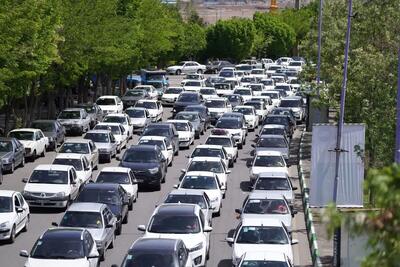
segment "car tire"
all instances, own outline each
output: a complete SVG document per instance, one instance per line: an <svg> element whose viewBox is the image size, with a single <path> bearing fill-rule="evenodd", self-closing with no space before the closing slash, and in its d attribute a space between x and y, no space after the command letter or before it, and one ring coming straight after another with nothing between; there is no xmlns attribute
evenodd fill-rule
<svg viewBox="0 0 400 267"><path fill-rule="evenodd" d="M20 166L20 167L24 167L25 165L25 157L24 155L21 161Z"/></svg>
<svg viewBox="0 0 400 267"><path fill-rule="evenodd" d="M241 143L238 144L238 149L242 149L243 148L243 144Z"/></svg>
<svg viewBox="0 0 400 267"><path fill-rule="evenodd" d="M173 155L178 156L179 154L179 147L175 152L175 154Z"/></svg>
<svg viewBox="0 0 400 267"><path fill-rule="evenodd" d="M105 255L106 251L104 250L99 256L99 261L101 262L105 261Z"/></svg>
<svg viewBox="0 0 400 267"><path fill-rule="evenodd" d="M116 236L117 235L121 235L122 229L122 223L119 224L118 223L115 231Z"/></svg>
<svg viewBox="0 0 400 267"><path fill-rule="evenodd" d="M43 151L40 156L43 157L45 157L46 150L46 146L43 150Z"/></svg>
<svg viewBox="0 0 400 267"><path fill-rule="evenodd" d="M171 167L173 164L173 160L171 160L168 166Z"/></svg>
<svg viewBox="0 0 400 267"><path fill-rule="evenodd" d="M233 161L229 161L228 167L231 168L234 166L234 161L232 160Z"/></svg>
<svg viewBox="0 0 400 267"><path fill-rule="evenodd" d="M197 71L198 74L202 74L203 72L204 71L200 69L198 70Z"/></svg>
<svg viewBox="0 0 400 267"><path fill-rule="evenodd" d="M135 197L133 201L135 203L136 203L139 195L138 189L137 191Z"/></svg>
<svg viewBox="0 0 400 267"><path fill-rule="evenodd" d="M200 137L200 132L195 132L195 139L199 139Z"/></svg>
<svg viewBox="0 0 400 267"><path fill-rule="evenodd" d="M182 71L178 69L179 70L176 70L175 74L178 75L179 75L183 72Z"/></svg>
<svg viewBox="0 0 400 267"><path fill-rule="evenodd" d="M11 167L9 171L10 174L14 173L15 169L15 164L14 159L11 164Z"/></svg>
<svg viewBox="0 0 400 267"><path fill-rule="evenodd" d="M112 159L112 153L110 153L108 158L106 160L107 163L110 163Z"/></svg>
<svg viewBox="0 0 400 267"><path fill-rule="evenodd" d="M247 139L243 138L243 143L242 141L243 145L246 145L246 140Z"/></svg>
<svg viewBox="0 0 400 267"><path fill-rule="evenodd" d="M30 222L30 217L28 214L27 219L27 220L24 227L22 231L25 232L26 232L28 231L28 227Z"/></svg>
<svg viewBox="0 0 400 267"><path fill-rule="evenodd" d="M36 150L34 150L31 157L31 161L34 162L35 161L37 156L36 155Z"/></svg>
<svg viewBox="0 0 400 267"><path fill-rule="evenodd" d="M133 199L132 199L129 204L128 206L128 210L131 211L133 210L133 201L134 203Z"/></svg>
<svg viewBox="0 0 400 267"><path fill-rule="evenodd" d="M111 242L108 247L110 249L114 248L115 236L114 234L113 237L113 238Z"/></svg>
<svg viewBox="0 0 400 267"><path fill-rule="evenodd" d="M127 212L122 222L123 224L127 224L129 220L129 212Z"/></svg>
<svg viewBox="0 0 400 267"><path fill-rule="evenodd" d="M8 241L9 244L13 244L15 242L16 234L16 227L14 224L11 231L10 237Z"/></svg>
<svg viewBox="0 0 400 267"><path fill-rule="evenodd" d="M159 184L157 184L154 188L155 191L160 191L161 189L161 182L160 180Z"/></svg>

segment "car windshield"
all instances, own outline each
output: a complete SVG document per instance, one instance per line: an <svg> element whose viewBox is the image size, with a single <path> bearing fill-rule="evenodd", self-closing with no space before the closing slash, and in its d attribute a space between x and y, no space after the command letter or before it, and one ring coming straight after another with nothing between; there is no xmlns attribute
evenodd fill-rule
<svg viewBox="0 0 400 267"><path fill-rule="evenodd" d="M0 213L5 213L12 212L12 204L11 197L1 196L0 197Z"/></svg>
<svg viewBox="0 0 400 267"><path fill-rule="evenodd" d="M56 158L53 162L53 164L62 165L72 166L75 167L76 171L81 171L83 170L82 165L82 163L80 159L74 159L60 158Z"/></svg>
<svg viewBox="0 0 400 267"><path fill-rule="evenodd" d="M198 96L195 94L181 94L178 99L178 102L191 102L196 103L198 100Z"/></svg>
<svg viewBox="0 0 400 267"><path fill-rule="evenodd" d="M157 155L155 150L132 150L126 152L123 158L123 161L126 162L147 163L152 162L159 162Z"/></svg>
<svg viewBox="0 0 400 267"><path fill-rule="evenodd" d="M218 120L215 126L215 128L226 129L240 129L242 126L240 121L239 120L235 120L229 119L230 120L225 119L221 119L219 120Z"/></svg>
<svg viewBox="0 0 400 267"><path fill-rule="evenodd" d="M243 77L242 79L241 77L241 82L248 83L254 82L256 80L254 78L250 77Z"/></svg>
<svg viewBox="0 0 400 267"><path fill-rule="evenodd" d="M209 190L218 189L218 187L217 182L215 178L210 176L185 176L181 183L180 188L189 189L200 189Z"/></svg>
<svg viewBox="0 0 400 267"><path fill-rule="evenodd" d="M139 90L143 90L149 92L151 91L151 87L149 86L138 86L133 89Z"/></svg>
<svg viewBox="0 0 400 267"><path fill-rule="evenodd" d="M121 267L175 267L175 261L173 255L160 252L159 253L153 252L146 252L144 253L135 251L134 254L128 254L125 259Z"/></svg>
<svg viewBox="0 0 400 267"><path fill-rule="evenodd" d="M114 116L106 116L103 120L103 122L110 123L114 123L127 124L127 122L126 117Z"/></svg>
<svg viewBox="0 0 400 267"><path fill-rule="evenodd" d="M301 107L302 103L301 102L303 101L299 100L286 100L285 99L281 100L280 108L281 107Z"/></svg>
<svg viewBox="0 0 400 267"><path fill-rule="evenodd" d="M251 74L264 74L264 71L260 69L253 69L251 72Z"/></svg>
<svg viewBox="0 0 400 267"><path fill-rule="evenodd" d="M277 65L278 66L271 66L267 69L270 70L277 70L281 69L281 66Z"/></svg>
<svg viewBox="0 0 400 267"><path fill-rule="evenodd" d="M268 86L273 86L274 85L274 81L272 79L270 80L261 80L260 82L265 85Z"/></svg>
<svg viewBox="0 0 400 267"><path fill-rule="evenodd" d="M58 119L80 119L80 111L63 111L59 114Z"/></svg>
<svg viewBox="0 0 400 267"><path fill-rule="evenodd" d="M280 156L256 156L254 166L259 167L285 167L285 163L283 158Z"/></svg>
<svg viewBox="0 0 400 267"><path fill-rule="evenodd" d="M262 178L260 178L256 181L255 188L257 190L289 190L291 189L290 186L288 179L269 177Z"/></svg>
<svg viewBox="0 0 400 267"><path fill-rule="evenodd" d="M258 85L250 85L249 87L254 91L262 91L262 86Z"/></svg>
<svg viewBox="0 0 400 267"><path fill-rule="evenodd" d="M201 82L197 81L189 81L185 82L184 86L194 86L198 87L201 86Z"/></svg>
<svg viewBox="0 0 400 267"><path fill-rule="evenodd" d="M12 142L10 141L0 141L0 152L8 152L13 151L13 149Z"/></svg>
<svg viewBox="0 0 400 267"><path fill-rule="evenodd" d="M128 173L124 172L115 172L101 171L98 176L96 180L96 183L107 183L126 184L130 184L130 178Z"/></svg>
<svg viewBox="0 0 400 267"><path fill-rule="evenodd" d="M277 90L281 89L287 91L291 91L291 87L288 85L278 85L274 88Z"/></svg>
<svg viewBox="0 0 400 267"><path fill-rule="evenodd" d="M268 96L272 99L278 99L279 98L278 94L274 93L270 93L264 92L266 93L262 93L262 96Z"/></svg>
<svg viewBox="0 0 400 267"><path fill-rule="evenodd" d="M237 70L242 70L247 71L245 70L249 71L247 70L252 70L253 67L250 65L244 65L236 67Z"/></svg>
<svg viewBox="0 0 400 267"><path fill-rule="evenodd" d="M229 95L231 96L227 96L227 99L231 102L239 102L240 101L240 97L236 95Z"/></svg>
<svg viewBox="0 0 400 267"><path fill-rule="evenodd" d="M144 94L142 90L128 90L125 94L124 96L127 97L131 97L131 96L135 97L140 96L138 97L143 96L144 96Z"/></svg>
<svg viewBox="0 0 400 267"><path fill-rule="evenodd" d="M193 171L205 171L217 173L223 173L224 171L223 167L219 161L192 161L188 169L188 172Z"/></svg>
<svg viewBox="0 0 400 267"><path fill-rule="evenodd" d="M259 260L245 260L241 263L240 267L288 267L287 263L282 261L277 261Z"/></svg>
<svg viewBox="0 0 400 267"><path fill-rule="evenodd" d="M285 135L285 130L281 128L263 128L261 134L262 135Z"/></svg>
<svg viewBox="0 0 400 267"><path fill-rule="evenodd" d="M76 259L85 257L83 241L78 238L73 238L75 239L64 237L66 238L57 238L52 237L40 239L36 242L31 252L30 257L40 259Z"/></svg>
<svg viewBox="0 0 400 267"><path fill-rule="evenodd" d="M253 112L251 108L235 108L233 112L238 112L243 114L244 115L253 115Z"/></svg>
<svg viewBox="0 0 400 267"><path fill-rule="evenodd" d="M55 127L53 122L34 122L31 124L31 128L39 129L43 131L44 132L51 132L55 130Z"/></svg>
<svg viewBox="0 0 400 267"><path fill-rule="evenodd" d="M29 180L29 183L50 184L68 184L68 172L66 171L46 170L34 170Z"/></svg>
<svg viewBox="0 0 400 267"><path fill-rule="evenodd" d="M113 134L114 135L119 135L123 134L121 132L121 128L120 130L119 126L115 125L97 125L92 129L97 130L107 130L111 129L111 131Z"/></svg>
<svg viewBox="0 0 400 267"><path fill-rule="evenodd" d="M140 107L148 109L157 109L157 104L155 102L145 101L140 101L142 102L137 102L135 106L136 107Z"/></svg>
<svg viewBox="0 0 400 267"><path fill-rule="evenodd" d="M302 63L301 62L297 62L293 61L289 63L289 66L302 66Z"/></svg>
<svg viewBox="0 0 400 267"><path fill-rule="evenodd" d="M258 102L248 102L244 104L244 105L248 106L252 106L257 110L261 110L262 108L262 104Z"/></svg>
<svg viewBox="0 0 400 267"><path fill-rule="evenodd" d="M145 118L145 112L144 110L134 109L129 109L125 110L125 111L130 118Z"/></svg>
<svg viewBox="0 0 400 267"><path fill-rule="evenodd" d="M222 77L234 77L234 72L230 71L223 71L219 73L219 76Z"/></svg>
<svg viewBox="0 0 400 267"><path fill-rule="evenodd" d="M164 94L179 94L184 90L180 88L170 88L166 89L166 90Z"/></svg>
<svg viewBox="0 0 400 267"><path fill-rule="evenodd" d="M118 205L122 204L117 192L113 190L108 190L88 189L84 189L79 195L77 199L77 202L89 202L102 203L112 205Z"/></svg>
<svg viewBox="0 0 400 267"><path fill-rule="evenodd" d="M176 120L186 120L191 121L191 122L196 120L198 119L198 115L196 114L180 113L178 113L175 117Z"/></svg>
<svg viewBox="0 0 400 267"><path fill-rule="evenodd" d="M219 90L226 90L230 89L230 88L229 84L215 84L214 87Z"/></svg>
<svg viewBox="0 0 400 267"><path fill-rule="evenodd" d="M143 134L143 136L169 136L169 129L167 128L156 127L152 127L150 128L146 128Z"/></svg>
<svg viewBox="0 0 400 267"><path fill-rule="evenodd" d="M200 92L201 94L206 95L216 95L216 93L215 89L201 89Z"/></svg>
<svg viewBox="0 0 400 267"><path fill-rule="evenodd" d="M153 140L145 139L141 139L138 143L138 145L154 145L158 146L161 150L166 150L166 148L164 142L161 140Z"/></svg>
<svg viewBox="0 0 400 267"><path fill-rule="evenodd" d="M275 117L269 116L265 119L264 124L273 124L288 125L288 121L287 118L283 117Z"/></svg>
<svg viewBox="0 0 400 267"><path fill-rule="evenodd" d="M282 138L265 137L261 137L258 142L257 147L263 147L280 148L287 148L288 146L284 139Z"/></svg>
<svg viewBox="0 0 400 267"><path fill-rule="evenodd" d="M245 95L251 95L251 91L246 89L237 89L233 92L236 94Z"/></svg>
<svg viewBox="0 0 400 267"><path fill-rule="evenodd" d="M97 100L96 103L98 105L116 105L116 102L114 98L101 98Z"/></svg>
<svg viewBox="0 0 400 267"><path fill-rule="evenodd" d="M109 134L107 133L87 133L84 138L84 139L88 139L91 140L96 143L109 143Z"/></svg>
<svg viewBox="0 0 400 267"><path fill-rule="evenodd" d="M195 204L199 205L202 209L206 209L207 207L207 205L203 196L199 195L181 194L169 194L166 200L165 199L165 203L182 203Z"/></svg>
<svg viewBox="0 0 400 267"><path fill-rule="evenodd" d="M206 140L206 143L204 144L213 145L220 145L226 147L232 147L232 143L230 138L211 137L210 137Z"/></svg>
<svg viewBox="0 0 400 267"><path fill-rule="evenodd" d="M200 79L200 76L195 74L188 74L187 76L186 74L186 79L191 79L195 80Z"/></svg>
<svg viewBox="0 0 400 267"><path fill-rule="evenodd" d="M86 143L64 143L60 149L59 153L72 153L85 154L89 154L89 145Z"/></svg>
<svg viewBox="0 0 400 267"><path fill-rule="evenodd" d="M243 210L243 213L254 214L288 214L289 212L288 208L284 200L282 199L249 199L246 203Z"/></svg>
<svg viewBox="0 0 400 267"><path fill-rule="evenodd" d="M9 133L9 137L13 137L19 140L25 140L30 141L34 140L34 132L30 131L13 131Z"/></svg>
<svg viewBox="0 0 400 267"><path fill-rule="evenodd" d="M187 123L181 122L175 122L172 124L174 124L177 131L189 131L190 129L189 130L189 125Z"/></svg>
<svg viewBox="0 0 400 267"><path fill-rule="evenodd" d="M225 101L220 101L214 100L216 101L209 100L211 101L206 101L205 106L209 108L225 108Z"/></svg>
<svg viewBox="0 0 400 267"><path fill-rule="evenodd" d="M195 233L200 233L200 227L198 218L194 216L187 216L168 214L158 214L153 216L150 223L149 230L147 231L154 233L167 233L174 234Z"/></svg>
<svg viewBox="0 0 400 267"><path fill-rule="evenodd" d="M61 220L60 225L62 227L74 227L91 228L95 228L99 229L103 228L102 218L100 213L98 212L89 212L85 211L80 212L76 211L67 211Z"/></svg>
<svg viewBox="0 0 400 267"><path fill-rule="evenodd" d="M274 115L286 115L290 116L292 115L290 111L291 110L279 109L274 109L273 112Z"/></svg>
<svg viewBox="0 0 400 267"><path fill-rule="evenodd" d="M222 160L224 157L224 155L222 150L221 149L205 148L196 148L193 152L191 156L192 158L195 157L220 157Z"/></svg>
<svg viewBox="0 0 400 267"><path fill-rule="evenodd" d="M275 244L280 245L289 244L288 239L285 233L285 231L282 227L262 226L243 226L240 231L237 238L236 243L245 244Z"/></svg>

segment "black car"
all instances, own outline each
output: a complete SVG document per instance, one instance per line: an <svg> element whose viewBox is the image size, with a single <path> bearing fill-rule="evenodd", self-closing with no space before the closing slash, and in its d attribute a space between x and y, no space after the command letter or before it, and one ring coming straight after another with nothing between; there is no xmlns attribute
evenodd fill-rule
<svg viewBox="0 0 400 267"><path fill-rule="evenodd" d="M121 234L122 227L122 223L128 223L128 215L129 205L130 199L128 194L120 184L108 183L90 183L85 185L77 198L74 202L90 202L107 204L113 213L117 218L116 234Z"/></svg>
<svg viewBox="0 0 400 267"><path fill-rule="evenodd" d="M296 123L296 118L294 113L292 109L291 108L281 107L277 107L279 108L274 108L271 113L271 114L276 115L285 115L289 116L290 120L293 124L295 127Z"/></svg>
<svg viewBox="0 0 400 267"><path fill-rule="evenodd" d="M86 110L87 113L90 118L90 127L93 128L97 123L102 121L104 116L104 114L100 107L95 103L91 103L85 104L86 103L83 103L73 106L77 108L82 108Z"/></svg>
<svg viewBox="0 0 400 267"><path fill-rule="evenodd" d="M0 151L1 167L2 171L7 171L5 172L14 173L15 167L19 166L23 167L25 164L25 151L24 147L20 141L15 138L11 138L1 137L0 140Z"/></svg>
<svg viewBox="0 0 400 267"><path fill-rule="evenodd" d="M215 87L213 86L217 83L221 83L225 82L225 78L221 77L217 77L213 76L212 77L208 77L205 81L206 88L207 87Z"/></svg>
<svg viewBox="0 0 400 267"><path fill-rule="evenodd" d="M123 102L124 108L128 108L132 106L135 106L136 102L141 99L146 99L150 98L149 94L146 90L138 89L134 89L126 91L125 95L121 98L122 102Z"/></svg>
<svg viewBox="0 0 400 267"><path fill-rule="evenodd" d="M274 115L270 114L264 119L263 124L264 125L269 124L273 124L284 125L285 127L285 129L288 135L291 139L294 132L294 125L288 115Z"/></svg>
<svg viewBox="0 0 400 267"><path fill-rule="evenodd" d="M148 266L163 267L185 267L191 260L188 249L185 246L183 241L179 239L153 238L141 238L133 243L120 267ZM118 267L118 265L114 264L110 267Z"/></svg>
<svg viewBox="0 0 400 267"><path fill-rule="evenodd" d="M228 99L232 106L233 107L242 105L244 102L244 100L242 96L238 94L233 94L231 95L227 95L226 98Z"/></svg>
<svg viewBox="0 0 400 267"><path fill-rule="evenodd" d="M194 112L198 112L199 115L202 120L204 120L205 130L206 130L210 127L211 123L211 118L210 113L207 107L201 104L202 105L192 105L188 106L183 110L185 111Z"/></svg>
<svg viewBox="0 0 400 267"><path fill-rule="evenodd" d="M203 103L203 99L201 95L201 94L194 92L184 92L180 94L174 105L173 109L173 113L174 115L179 112L184 110L187 106L192 105L197 105Z"/></svg>
<svg viewBox="0 0 400 267"><path fill-rule="evenodd" d="M133 171L139 186L149 186L153 187L157 190L161 190L161 183L165 182L165 180L167 169L167 161L163 155L159 147L155 145L134 145L127 149L122 157L119 166L129 168Z"/></svg>
<svg viewBox="0 0 400 267"><path fill-rule="evenodd" d="M178 155L179 153L179 138L178 133L174 125L170 123L150 123L143 131L142 136L164 136L168 138L171 143L173 147L174 155Z"/></svg>
<svg viewBox="0 0 400 267"><path fill-rule="evenodd" d="M47 149L56 149L58 145L60 145L64 142L66 133L66 131L63 125L61 125L59 121L55 120L36 120L31 123L30 127L33 128L42 130L43 134L49 139L49 145Z"/></svg>
<svg viewBox="0 0 400 267"><path fill-rule="evenodd" d="M213 61L206 65L206 73L215 73L215 74L219 72L222 68L227 67L234 67L236 66L232 63L228 61L224 60L216 60L218 61Z"/></svg>

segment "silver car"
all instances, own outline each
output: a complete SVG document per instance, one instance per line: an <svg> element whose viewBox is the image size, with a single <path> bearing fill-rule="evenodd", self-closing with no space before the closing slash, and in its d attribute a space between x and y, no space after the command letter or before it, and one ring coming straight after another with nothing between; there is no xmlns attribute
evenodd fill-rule
<svg viewBox="0 0 400 267"><path fill-rule="evenodd" d="M133 132L137 132L140 133L150 124L152 120L150 115L147 109L146 108L132 107L125 110L125 113L128 115L133 126Z"/></svg>
<svg viewBox="0 0 400 267"><path fill-rule="evenodd" d="M115 234L117 218L115 216L106 204L98 203L91 203L74 203L68 208L60 222L59 226L64 227L69 227L86 228L91 234L95 241L101 260L104 260L105 256L105 251L109 248L113 248L115 239ZM53 225L58 226L55 222Z"/></svg>
<svg viewBox="0 0 400 267"><path fill-rule="evenodd" d="M85 109L81 108L69 108L71 109L66 109L61 112L58 117L57 120L64 126L67 133L75 133L82 134L90 130L90 124L91 120Z"/></svg>
<svg viewBox="0 0 400 267"><path fill-rule="evenodd" d="M100 161L111 162L112 157L115 157L117 153L117 148L118 144L115 138L111 132L112 131L106 130L91 130L84 135L84 139L88 139L93 141L98 149L99 153L99 159Z"/></svg>

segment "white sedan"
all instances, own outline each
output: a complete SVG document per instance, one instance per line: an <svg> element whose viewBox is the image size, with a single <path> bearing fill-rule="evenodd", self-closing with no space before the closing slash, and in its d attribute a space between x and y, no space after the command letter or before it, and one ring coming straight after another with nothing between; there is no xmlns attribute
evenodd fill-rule
<svg viewBox="0 0 400 267"><path fill-rule="evenodd" d="M104 123L117 123L121 124L124 128L125 129L125 133L129 139L133 138L133 125L129 116L128 114L123 113L121 114L113 114L105 116L103 120Z"/></svg>
<svg viewBox="0 0 400 267"><path fill-rule="evenodd" d="M170 88L166 89L161 98L161 103L165 106L173 106L175 102L179 96L184 90L184 88L182 87L168 87Z"/></svg>
<svg viewBox="0 0 400 267"><path fill-rule="evenodd" d="M13 137L20 141L23 145L25 149L25 157L29 157L33 162L38 155L45 157L46 149L48 147L49 143L48 137L45 137L43 133L40 129L24 128L20 129L16 129L9 132L8 137Z"/></svg>
<svg viewBox="0 0 400 267"><path fill-rule="evenodd" d="M248 106L242 105L240 106L236 106L233 110L233 112L238 112L243 114L245 118L246 124L249 130L253 130L258 127L259 123L259 117L256 112L255 108L252 106Z"/></svg>
<svg viewBox="0 0 400 267"><path fill-rule="evenodd" d="M110 130L114 136L116 141L117 141L117 153L119 153L122 149L127 147L128 139L128 137L125 131L125 129L121 124L117 123L99 123L92 129L97 130Z"/></svg>
<svg viewBox="0 0 400 267"><path fill-rule="evenodd" d="M168 138L163 136L141 136L138 142L138 145L155 145L159 147L165 159L167 160L168 166L172 166L172 165L174 154L172 146Z"/></svg>
<svg viewBox="0 0 400 267"><path fill-rule="evenodd" d="M195 136L195 130L190 121L186 120L168 120L167 123L172 123L175 127L178 133L179 139L179 146L182 147L189 148L191 144L195 143L194 142Z"/></svg>
<svg viewBox="0 0 400 267"><path fill-rule="evenodd" d="M153 99L157 100L158 96L158 94L156 88L152 85L139 85L134 88L135 89L143 90L147 91L151 99Z"/></svg>
<svg viewBox="0 0 400 267"><path fill-rule="evenodd" d="M144 108L146 108L149 113L152 120L152 122L157 122L162 120L163 112L163 107L159 101L155 100L140 100L135 104L135 108L139 107Z"/></svg>
<svg viewBox="0 0 400 267"><path fill-rule="evenodd" d="M67 153L59 153L56 157L53 162L53 164L71 166L75 168L78 180L83 184L88 183L89 181L92 177L92 170L91 165L88 160L85 156L81 154Z"/></svg>

